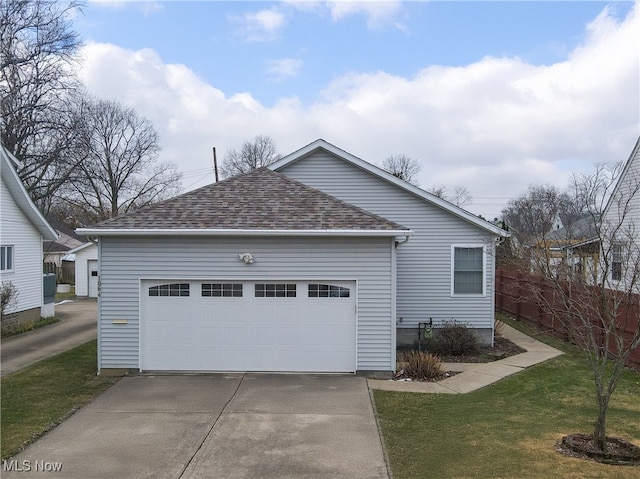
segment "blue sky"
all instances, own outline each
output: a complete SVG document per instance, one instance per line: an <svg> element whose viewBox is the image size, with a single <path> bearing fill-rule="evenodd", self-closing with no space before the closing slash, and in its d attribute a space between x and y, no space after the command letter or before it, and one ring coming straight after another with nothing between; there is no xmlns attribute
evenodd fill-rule
<svg viewBox="0 0 640 479"><path fill-rule="evenodd" d="M153 121L163 140L163 160L175 162L185 174L184 187L196 187L212 180L207 174L212 145L222 153L261 133L271 135L285 154L321 137L372 163L379 163L388 154L403 153L416 158L424 165L419 184L427 189L435 185L466 186L475 198L470 211L495 217L507 199L523 192L530 183L564 185L571 171L588 169L597 161L624 161L631 151L639 132L638 67L640 48L637 7L633 2L273 2L134 2L90 1L73 25L86 43L82 76L89 90L99 96L114 98L132 106Z"/></svg>

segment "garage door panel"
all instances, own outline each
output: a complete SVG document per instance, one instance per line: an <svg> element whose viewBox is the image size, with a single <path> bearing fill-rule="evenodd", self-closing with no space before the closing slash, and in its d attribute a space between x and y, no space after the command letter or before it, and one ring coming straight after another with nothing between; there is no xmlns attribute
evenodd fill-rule
<svg viewBox="0 0 640 479"><path fill-rule="evenodd" d="M155 281L142 283L141 368L148 370L272 371L298 371L343 372L355 370L356 317L355 300L355 282L330 282L333 286L329 294L329 286L323 286L325 293L318 293L318 282L280 282L283 286L266 281L243 282L241 286L212 281ZM309 297L313 288L313 295L324 294L324 297ZM172 282L181 286L163 286ZM150 286L154 296L149 296Z"/></svg>

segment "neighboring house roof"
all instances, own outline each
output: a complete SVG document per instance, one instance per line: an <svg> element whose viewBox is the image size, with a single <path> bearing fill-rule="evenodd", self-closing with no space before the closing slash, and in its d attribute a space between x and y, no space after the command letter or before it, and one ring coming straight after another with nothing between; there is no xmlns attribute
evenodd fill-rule
<svg viewBox="0 0 640 479"><path fill-rule="evenodd" d="M327 194L266 168L261 168L225 180L102 222L92 227L77 229L78 233L93 236L116 235L134 235L155 233L172 234L302 234L319 235L354 234L383 236L408 235L412 233L409 229L349 204Z"/></svg>
<svg viewBox="0 0 640 479"><path fill-rule="evenodd" d="M17 173L17 169L22 164L7 149L1 142L0 144L0 172L2 180L17 205L25 216L34 226L42 236L44 240L53 240L57 239L58 235L41 213L31 199Z"/></svg>
<svg viewBox="0 0 640 479"><path fill-rule="evenodd" d="M567 225L557 229L553 230L545 236L545 240L561 243L571 243L587 241L597 237L597 218L592 214L587 212L577 216L573 220L569 221Z"/></svg>
<svg viewBox="0 0 640 479"><path fill-rule="evenodd" d="M54 220L50 220L49 223L55 230L59 236L56 241L45 241L43 245L43 250L45 254L58 254L65 253L76 247L80 246L88 241L86 237L75 234L74 228L60 221Z"/></svg>
<svg viewBox="0 0 640 479"><path fill-rule="evenodd" d="M272 170L277 171L304 158L321 149L326 151L402 189L482 229L498 236L509 237L510 233L487 221L469 212L418 187L400 179L382 169L363 160L333 145L322 139L319 139L284 157L267 167Z"/></svg>
<svg viewBox="0 0 640 479"><path fill-rule="evenodd" d="M74 254L76 253L92 246L96 246L97 244L98 243L91 241L89 241L85 243L72 249L68 252L70 254L68 255Z"/></svg>

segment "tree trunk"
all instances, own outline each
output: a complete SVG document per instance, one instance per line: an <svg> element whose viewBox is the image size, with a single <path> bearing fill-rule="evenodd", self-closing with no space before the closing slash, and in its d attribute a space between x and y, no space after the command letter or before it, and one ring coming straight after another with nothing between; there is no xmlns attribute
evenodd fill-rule
<svg viewBox="0 0 640 479"><path fill-rule="evenodd" d="M598 415L595 423L594 434L594 445L603 453L607 453L606 428L606 417L609 399L608 395L598 393L598 402L599 406L598 411Z"/></svg>

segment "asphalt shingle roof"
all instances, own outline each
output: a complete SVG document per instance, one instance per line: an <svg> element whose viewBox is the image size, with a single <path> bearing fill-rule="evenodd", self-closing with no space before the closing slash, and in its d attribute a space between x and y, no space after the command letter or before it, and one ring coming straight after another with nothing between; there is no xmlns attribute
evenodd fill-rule
<svg viewBox="0 0 640 479"><path fill-rule="evenodd" d="M97 224L91 229L192 229L291 230L373 230L378 231L409 230L403 226L361 209L267 168L261 168L140 209Z"/></svg>

